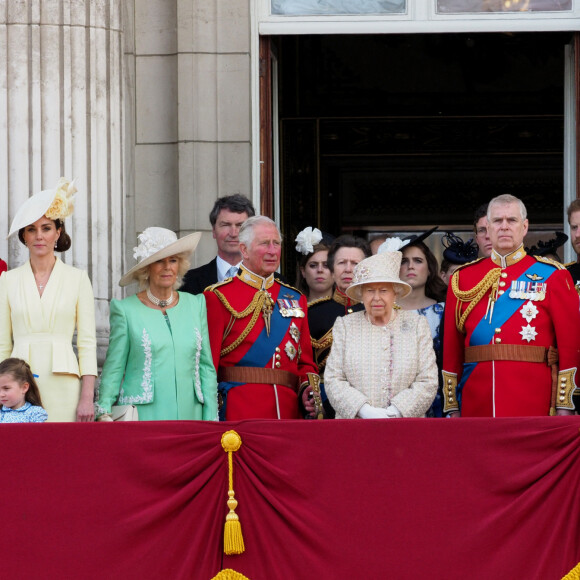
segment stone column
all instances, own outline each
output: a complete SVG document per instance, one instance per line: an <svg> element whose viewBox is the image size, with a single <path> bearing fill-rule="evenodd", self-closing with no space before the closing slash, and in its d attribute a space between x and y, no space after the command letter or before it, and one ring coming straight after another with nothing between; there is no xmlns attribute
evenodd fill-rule
<svg viewBox="0 0 580 580"><path fill-rule="evenodd" d="M76 179L78 190L74 215L66 221L72 240L72 247L63 257L64 261L88 271L95 292L100 363L108 341L108 301L113 296L121 296L117 283L122 273L124 246L124 158L123 63L122 0L8 0L0 4L0 254L12 268L24 263L27 253L16 237L8 242L5 237L16 210L29 195L54 185L61 175Z"/></svg>

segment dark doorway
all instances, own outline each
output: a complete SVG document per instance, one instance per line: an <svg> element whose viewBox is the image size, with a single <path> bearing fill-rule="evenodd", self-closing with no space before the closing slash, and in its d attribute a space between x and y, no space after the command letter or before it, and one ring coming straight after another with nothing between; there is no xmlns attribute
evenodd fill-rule
<svg viewBox="0 0 580 580"><path fill-rule="evenodd" d="M564 48L571 35L563 33L488 33L484 34L287 36L274 39L278 55L281 168L282 226L287 238L286 270L294 261L292 240L303 227L313 224L334 235L347 231L362 233L411 229L434 225L462 228L471 225L474 208L501 193L512 193L525 201L532 225L548 228L562 226L563 199L564 85Z"/></svg>

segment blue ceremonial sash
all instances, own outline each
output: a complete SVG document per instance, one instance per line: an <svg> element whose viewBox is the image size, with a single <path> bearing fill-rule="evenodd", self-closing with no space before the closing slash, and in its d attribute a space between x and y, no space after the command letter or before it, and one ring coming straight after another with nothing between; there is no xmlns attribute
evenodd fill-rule
<svg viewBox="0 0 580 580"><path fill-rule="evenodd" d="M471 346L491 344L496 328L501 328L529 298L510 298L508 289L495 302L492 319L482 318L479 322L471 335L469 345ZM530 282L528 275L536 274L544 283L556 271L555 267L541 262L535 262L524 272L519 277L515 282ZM462 376L457 388L457 397L458 403L461 407L461 396L462 390L466 382L478 363L464 363Z"/></svg>
<svg viewBox="0 0 580 580"><path fill-rule="evenodd" d="M274 356L276 347L278 348L294 317L283 317L280 312L279 306L276 299L270 320L270 334L268 335L265 326L253 344L240 361L237 362L235 366L264 368L268 361ZM225 412L227 400L227 394L230 389L245 384L237 382L220 382L218 385L218 390L221 394L223 403L220 412L220 420L225 420ZM301 296L298 292L286 287L282 287L278 295L284 290L286 299L293 300L299 300Z"/></svg>

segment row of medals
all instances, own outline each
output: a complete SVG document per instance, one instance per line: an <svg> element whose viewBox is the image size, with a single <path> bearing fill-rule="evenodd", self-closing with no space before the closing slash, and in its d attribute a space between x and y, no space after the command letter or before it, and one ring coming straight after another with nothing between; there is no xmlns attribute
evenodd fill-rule
<svg viewBox="0 0 580 580"><path fill-rule="evenodd" d="M535 301L543 301L546 297L546 283L516 281L512 281L511 288L509 295L510 298L515 299L519 299Z"/></svg>
<svg viewBox="0 0 580 580"><path fill-rule="evenodd" d="M300 306L298 300L290 300L278 299L278 303L280 312L283 317L294 317L301 318L305 317L305 313Z"/></svg>

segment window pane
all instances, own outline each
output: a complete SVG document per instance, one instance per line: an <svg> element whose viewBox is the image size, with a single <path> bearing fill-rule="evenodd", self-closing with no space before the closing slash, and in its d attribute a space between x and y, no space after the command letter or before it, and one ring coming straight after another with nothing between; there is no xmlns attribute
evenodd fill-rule
<svg viewBox="0 0 580 580"><path fill-rule="evenodd" d="M352 14L398 14L405 13L406 9L406 0L271 0L271 4L272 14L283 15L329 15Z"/></svg>
<svg viewBox="0 0 580 580"><path fill-rule="evenodd" d="M568 11L572 9L572 0L437 0L437 12L450 14L457 13L518 12L564 11Z"/></svg>

